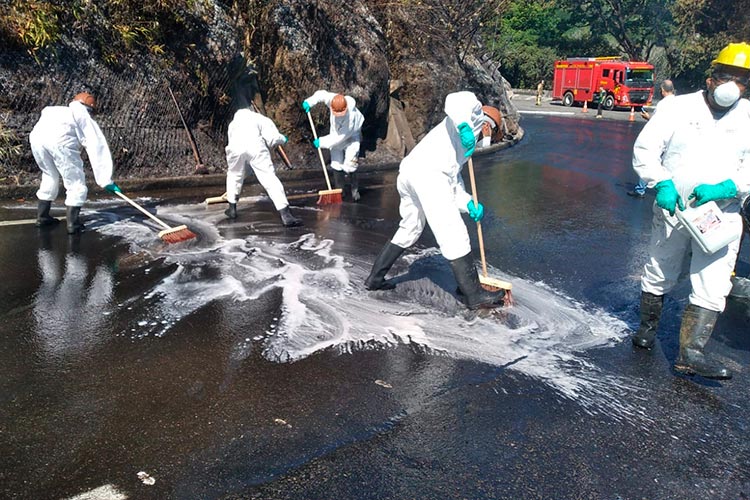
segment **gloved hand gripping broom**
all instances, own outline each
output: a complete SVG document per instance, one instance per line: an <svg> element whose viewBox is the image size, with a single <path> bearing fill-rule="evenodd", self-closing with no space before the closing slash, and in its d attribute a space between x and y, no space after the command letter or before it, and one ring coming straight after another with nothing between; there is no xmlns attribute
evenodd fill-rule
<svg viewBox="0 0 750 500"><path fill-rule="evenodd" d="M480 283L483 288L488 291L497 291L501 289L505 290L505 296L504 300L506 305L512 305L513 301L511 293L512 283L494 278L488 277L485 255L481 222L477 221L477 231L482 267L482 273L479 277ZM472 196L475 207L478 207L478 204L472 158L469 156L468 163L472 192Z"/></svg>
<svg viewBox="0 0 750 500"><path fill-rule="evenodd" d="M318 192L319 198L317 202L318 205L335 204L342 203L342 189L331 189L331 186L322 152L320 148L316 148L321 162L328 190L322 190ZM310 113L308 110L306 113L310 123L314 138L318 139L315 127Z"/></svg>

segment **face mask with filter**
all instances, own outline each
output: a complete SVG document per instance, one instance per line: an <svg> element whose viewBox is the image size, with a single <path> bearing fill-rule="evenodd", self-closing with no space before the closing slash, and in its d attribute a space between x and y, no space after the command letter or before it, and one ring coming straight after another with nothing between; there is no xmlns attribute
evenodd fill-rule
<svg viewBox="0 0 750 500"><path fill-rule="evenodd" d="M717 106L725 109L730 107L736 103L739 99L741 94L739 87L734 81L719 84L712 92L713 99Z"/></svg>

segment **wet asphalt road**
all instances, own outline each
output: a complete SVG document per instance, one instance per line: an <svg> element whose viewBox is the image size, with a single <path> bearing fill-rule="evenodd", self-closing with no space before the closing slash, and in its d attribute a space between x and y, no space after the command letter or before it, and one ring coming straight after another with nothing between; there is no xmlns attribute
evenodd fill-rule
<svg viewBox="0 0 750 500"><path fill-rule="evenodd" d="M399 222L393 172L362 183L391 185L363 191L362 202L318 209L314 196L293 198L294 213L304 219L306 227L282 230L267 198L244 199L238 222L225 221L221 206L204 207L199 201L213 192L147 193L140 200L174 223L187 222L199 240L171 247L161 245L133 209L105 200L91 202L86 213L89 232L69 238L61 227L44 233L31 226L0 227L0 318L0 497L24 499L90 498L175 499L737 499L750 497L750 456L748 444L749 304L730 300L708 347L737 372L734 380L723 383L674 376L670 368L676 354L679 317L688 293L685 284L667 298L656 349L643 353L630 347L628 328L636 327L639 273L644 260L653 195L639 201L624 195L636 179L629 166L630 150L641 123L525 114L526 139L515 148L475 160L480 198L488 210L483 226L490 270L514 282L518 313L481 318L464 312L453 297L454 284L447 264L430 249L435 243L429 234L393 270L400 275L396 292L367 293L360 285L374 257ZM33 206L7 202L5 218L31 217ZM742 275L749 271L747 244L738 269ZM286 186L297 195L316 187ZM150 486L137 476L141 471L156 481Z"/></svg>

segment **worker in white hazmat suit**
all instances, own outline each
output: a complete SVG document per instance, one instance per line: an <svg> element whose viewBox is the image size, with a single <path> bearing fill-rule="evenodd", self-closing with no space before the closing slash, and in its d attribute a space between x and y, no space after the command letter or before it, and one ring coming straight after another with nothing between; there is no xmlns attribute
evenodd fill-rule
<svg viewBox="0 0 750 500"><path fill-rule="evenodd" d="M724 48L713 62L706 90L675 97L671 106L658 112L647 122L634 144L633 165L636 173L656 191L649 257L641 280L640 325L632 340L635 346L645 348L653 346L662 308L663 296L674 288L683 270L683 262L689 261L691 293L681 321L679 354L674 366L677 372L719 379L732 378L729 370L717 362L708 359L703 351L731 288L731 275L738 251L742 229L740 202L750 190L750 116L747 109L748 101L739 97L747 88L750 72L750 44L733 43ZM675 211L684 209L687 202L698 206L714 200L724 214L719 216L736 231L737 238L726 246L712 254L705 253L675 216Z"/></svg>
<svg viewBox="0 0 750 500"><path fill-rule="evenodd" d="M49 106L44 108L38 121L29 136L32 153L39 168L42 172L42 179L36 195L38 199L37 226L42 227L56 224L58 220L50 216L49 211L58 194L61 176L66 193L65 203L66 207L67 233L72 234L81 232L84 227L80 220L80 210L87 198L87 188L80 148L85 147L98 185L113 193L121 189L112 181L113 167L112 157L106 140L100 128L90 115L96 108L96 98L87 92L77 94L68 106Z"/></svg>
<svg viewBox="0 0 750 500"><path fill-rule="evenodd" d="M314 140L315 148L330 149L331 167L334 172L334 180L335 188L344 190L346 186L346 177L349 176L352 201L356 201L360 199L357 169L361 138L361 131L364 121L364 116L357 108L354 98L340 94L336 94L325 90L319 90L303 101L302 106L306 113L310 112L311 108L320 103L324 103L330 110L330 120L329 134Z"/></svg>
<svg viewBox="0 0 750 500"><path fill-rule="evenodd" d="M291 227L302 225L302 221L291 214L282 183L276 175L269 148L286 143L288 139L285 135L281 134L272 120L249 109L240 109L235 114L228 128L228 144L225 150L228 167L226 181L227 199L229 206L225 213L231 220L237 217L237 201L240 195L249 164L279 213L284 226Z"/></svg>
<svg viewBox="0 0 750 500"><path fill-rule="evenodd" d="M470 195L466 192L460 172L468 158L473 152L484 123L493 119L482 111L482 106L473 93L464 91L450 94L446 97L444 110L447 115L442 122L433 128L401 162L397 183L397 188L401 198L399 210L401 217L399 228L393 238L384 246L364 284L368 290L392 289L394 285L385 279L386 274L405 249L411 246L418 240L424 229L425 223L429 224L444 257L449 260L465 304L472 309L502 305L505 291L489 292L482 289L472 257L469 236L460 213L467 213L476 221L482 220L484 209L481 204L475 205Z"/></svg>

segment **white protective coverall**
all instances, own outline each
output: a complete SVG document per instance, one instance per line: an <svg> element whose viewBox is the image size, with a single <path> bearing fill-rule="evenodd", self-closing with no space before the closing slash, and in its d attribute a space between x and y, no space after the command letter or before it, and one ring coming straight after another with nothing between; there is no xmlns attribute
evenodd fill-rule
<svg viewBox="0 0 750 500"><path fill-rule="evenodd" d="M36 195L41 201L54 201L58 194L61 176L66 192L65 205L71 207L82 207L87 197L87 191L83 161L81 157L81 147L86 148L97 184L102 187L112 184L113 164L111 154L105 137L85 106L76 100L66 106L48 106L43 109L39 120L34 127L29 137L32 153L38 166L42 172L42 179Z"/></svg>
<svg viewBox="0 0 750 500"><path fill-rule="evenodd" d="M329 149L331 158L331 168L335 170L353 174L357 169L361 138L361 129L364 122L364 115L357 109L355 99L349 96L344 96L347 103L347 110L345 115L336 118L331 111L330 119L329 135L319 137L319 144L321 148ZM319 103L324 103L330 109L331 102L337 94L323 90L319 90L304 101L312 108Z"/></svg>
<svg viewBox="0 0 750 500"><path fill-rule="evenodd" d="M249 162L259 182L263 186L274 205L277 211L289 206L282 184L276 175L269 148L285 143L285 137L279 131L271 119L247 109L240 109L235 114L228 128L228 144L225 150L228 167L226 182L227 199L229 203L236 203L241 191L246 174L246 166Z"/></svg>
<svg viewBox="0 0 750 500"><path fill-rule="evenodd" d="M403 248L408 248L418 240L424 229L425 221L429 224L444 257L449 260L461 258L471 251L469 236L461 215L468 212L467 206L472 197L466 192L460 172L467 159L464 155L468 150L462 146L457 126L465 121L472 129L476 140L481 132L484 119L480 103L472 92L464 91L450 94L446 97L444 109L447 117L430 131L401 162L397 182L397 188L401 198L399 210L401 217L399 228L390 242Z"/></svg>
<svg viewBox="0 0 750 500"><path fill-rule="evenodd" d="M664 180L671 179L686 206L693 189L700 184L716 184L731 178L737 188L737 198L715 201L723 212L728 223L736 227L738 238L726 247L710 255L704 253L678 219L654 204L649 257L641 281L641 291L662 296L674 288L682 271L685 259L689 257L689 270L692 289L689 299L690 304L718 312L724 311L726 297L732 288L731 275L737 257L742 229L740 202L750 190L750 103L743 98L723 115L715 118L705 100L703 90L695 93L673 97L667 107L662 108L645 124L634 145L633 166L637 174L651 187Z"/></svg>

